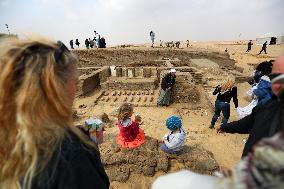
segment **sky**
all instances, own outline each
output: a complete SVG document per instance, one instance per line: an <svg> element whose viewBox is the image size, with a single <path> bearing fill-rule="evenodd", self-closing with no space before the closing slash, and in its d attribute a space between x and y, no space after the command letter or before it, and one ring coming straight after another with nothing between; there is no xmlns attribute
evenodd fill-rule
<svg viewBox="0 0 284 189"><path fill-rule="evenodd" d="M8 24L10 32L22 36L34 34L69 43L69 40L78 38L82 44L86 38L94 38L94 29L102 36L106 38L107 45L131 44L146 43L150 42L149 32L152 30L156 33L156 40L171 41L183 40L198 41L233 40L252 39L267 34L284 35L284 26L283 22L284 14L284 0L0 0L0 33L8 33L5 24Z"/></svg>

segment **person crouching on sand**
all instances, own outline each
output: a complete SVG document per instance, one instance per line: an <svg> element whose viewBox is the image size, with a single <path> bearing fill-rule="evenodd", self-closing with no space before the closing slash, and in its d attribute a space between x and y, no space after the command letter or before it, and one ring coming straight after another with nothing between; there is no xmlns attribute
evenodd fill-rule
<svg viewBox="0 0 284 189"><path fill-rule="evenodd" d="M122 147L127 148L133 148L137 147L141 145L145 142L145 137L144 130L139 127L139 121L135 119L136 120L132 120L131 118L133 114L133 105L128 103L124 103L119 109L118 118L118 122L119 134L117 137L117 143L121 145Z"/></svg>
<svg viewBox="0 0 284 189"><path fill-rule="evenodd" d="M170 154L174 154L178 153L182 150L186 140L186 134L182 127L182 121L180 117L176 116L170 116L166 121L166 126L170 131L170 133L165 135L163 139L164 140L162 145L160 147L161 150L165 152Z"/></svg>

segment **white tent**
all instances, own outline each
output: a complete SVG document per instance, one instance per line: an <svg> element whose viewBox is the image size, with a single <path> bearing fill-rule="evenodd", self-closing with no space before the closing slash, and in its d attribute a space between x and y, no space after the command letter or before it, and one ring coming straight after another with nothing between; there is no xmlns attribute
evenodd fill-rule
<svg viewBox="0 0 284 189"><path fill-rule="evenodd" d="M278 36L276 42L276 44L284 44L284 36Z"/></svg>
<svg viewBox="0 0 284 189"><path fill-rule="evenodd" d="M262 45L266 40L268 43L269 45L272 37L273 39L273 37L276 38L276 44L284 44L284 36L278 36L270 32L270 33L265 34L257 38L256 39L256 44Z"/></svg>

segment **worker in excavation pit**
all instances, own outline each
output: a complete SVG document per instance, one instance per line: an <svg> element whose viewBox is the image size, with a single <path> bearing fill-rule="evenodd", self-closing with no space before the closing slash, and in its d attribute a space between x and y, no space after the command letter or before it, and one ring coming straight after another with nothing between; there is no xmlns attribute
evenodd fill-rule
<svg viewBox="0 0 284 189"><path fill-rule="evenodd" d="M158 100L157 105L164 106L162 105L168 106L170 104L171 96L171 92L173 87L175 83L176 74L176 70L175 69L171 69L170 72L165 75L162 80L161 85L160 95Z"/></svg>

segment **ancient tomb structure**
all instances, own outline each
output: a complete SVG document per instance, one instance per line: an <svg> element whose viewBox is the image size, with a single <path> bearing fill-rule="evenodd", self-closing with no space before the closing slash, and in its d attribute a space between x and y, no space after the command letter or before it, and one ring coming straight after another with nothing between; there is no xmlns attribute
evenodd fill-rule
<svg viewBox="0 0 284 189"><path fill-rule="evenodd" d="M149 51L142 52L122 51L98 51L78 51L81 66L79 70L81 74L79 81L79 87L78 96L88 95L94 92L99 93L94 101L97 103L106 103L110 105L116 105L125 102L132 103L137 106L156 106L159 94L161 81L166 72L172 68L177 70L176 84L173 90L173 103L189 103L187 102L197 103L200 99L200 86L205 87L205 90L210 94L213 87L224 79L222 76L226 74L235 77L237 82L243 82L248 78L232 68L235 68L234 61L229 58L227 54L214 53L192 52L189 53L181 51ZM97 66L100 58L100 65L103 63L107 66ZM90 67L83 67L84 64ZM116 54L116 57L111 56ZM110 66L111 62L114 65ZM169 55L167 58L165 55ZM93 63L94 67L91 66ZM83 54L84 56L80 58Z"/></svg>
<svg viewBox="0 0 284 189"><path fill-rule="evenodd" d="M179 62L178 58L172 59L165 58L153 61L156 62L155 66L142 66L134 64L119 66L106 66L101 68L95 67L81 68L79 69L82 74L80 78L78 95L85 95L95 90L100 90L101 93L96 100L96 103L107 103L111 105L116 105L119 103L127 102L132 103L137 106L156 106L159 94L161 81L163 77L171 68L175 68L177 70L175 87L173 89L173 102L181 103L194 102L199 101L199 92L195 85L203 84L202 77L202 72L194 67L185 66L183 67L178 67L171 64L171 62ZM94 70L91 73L90 69Z"/></svg>

